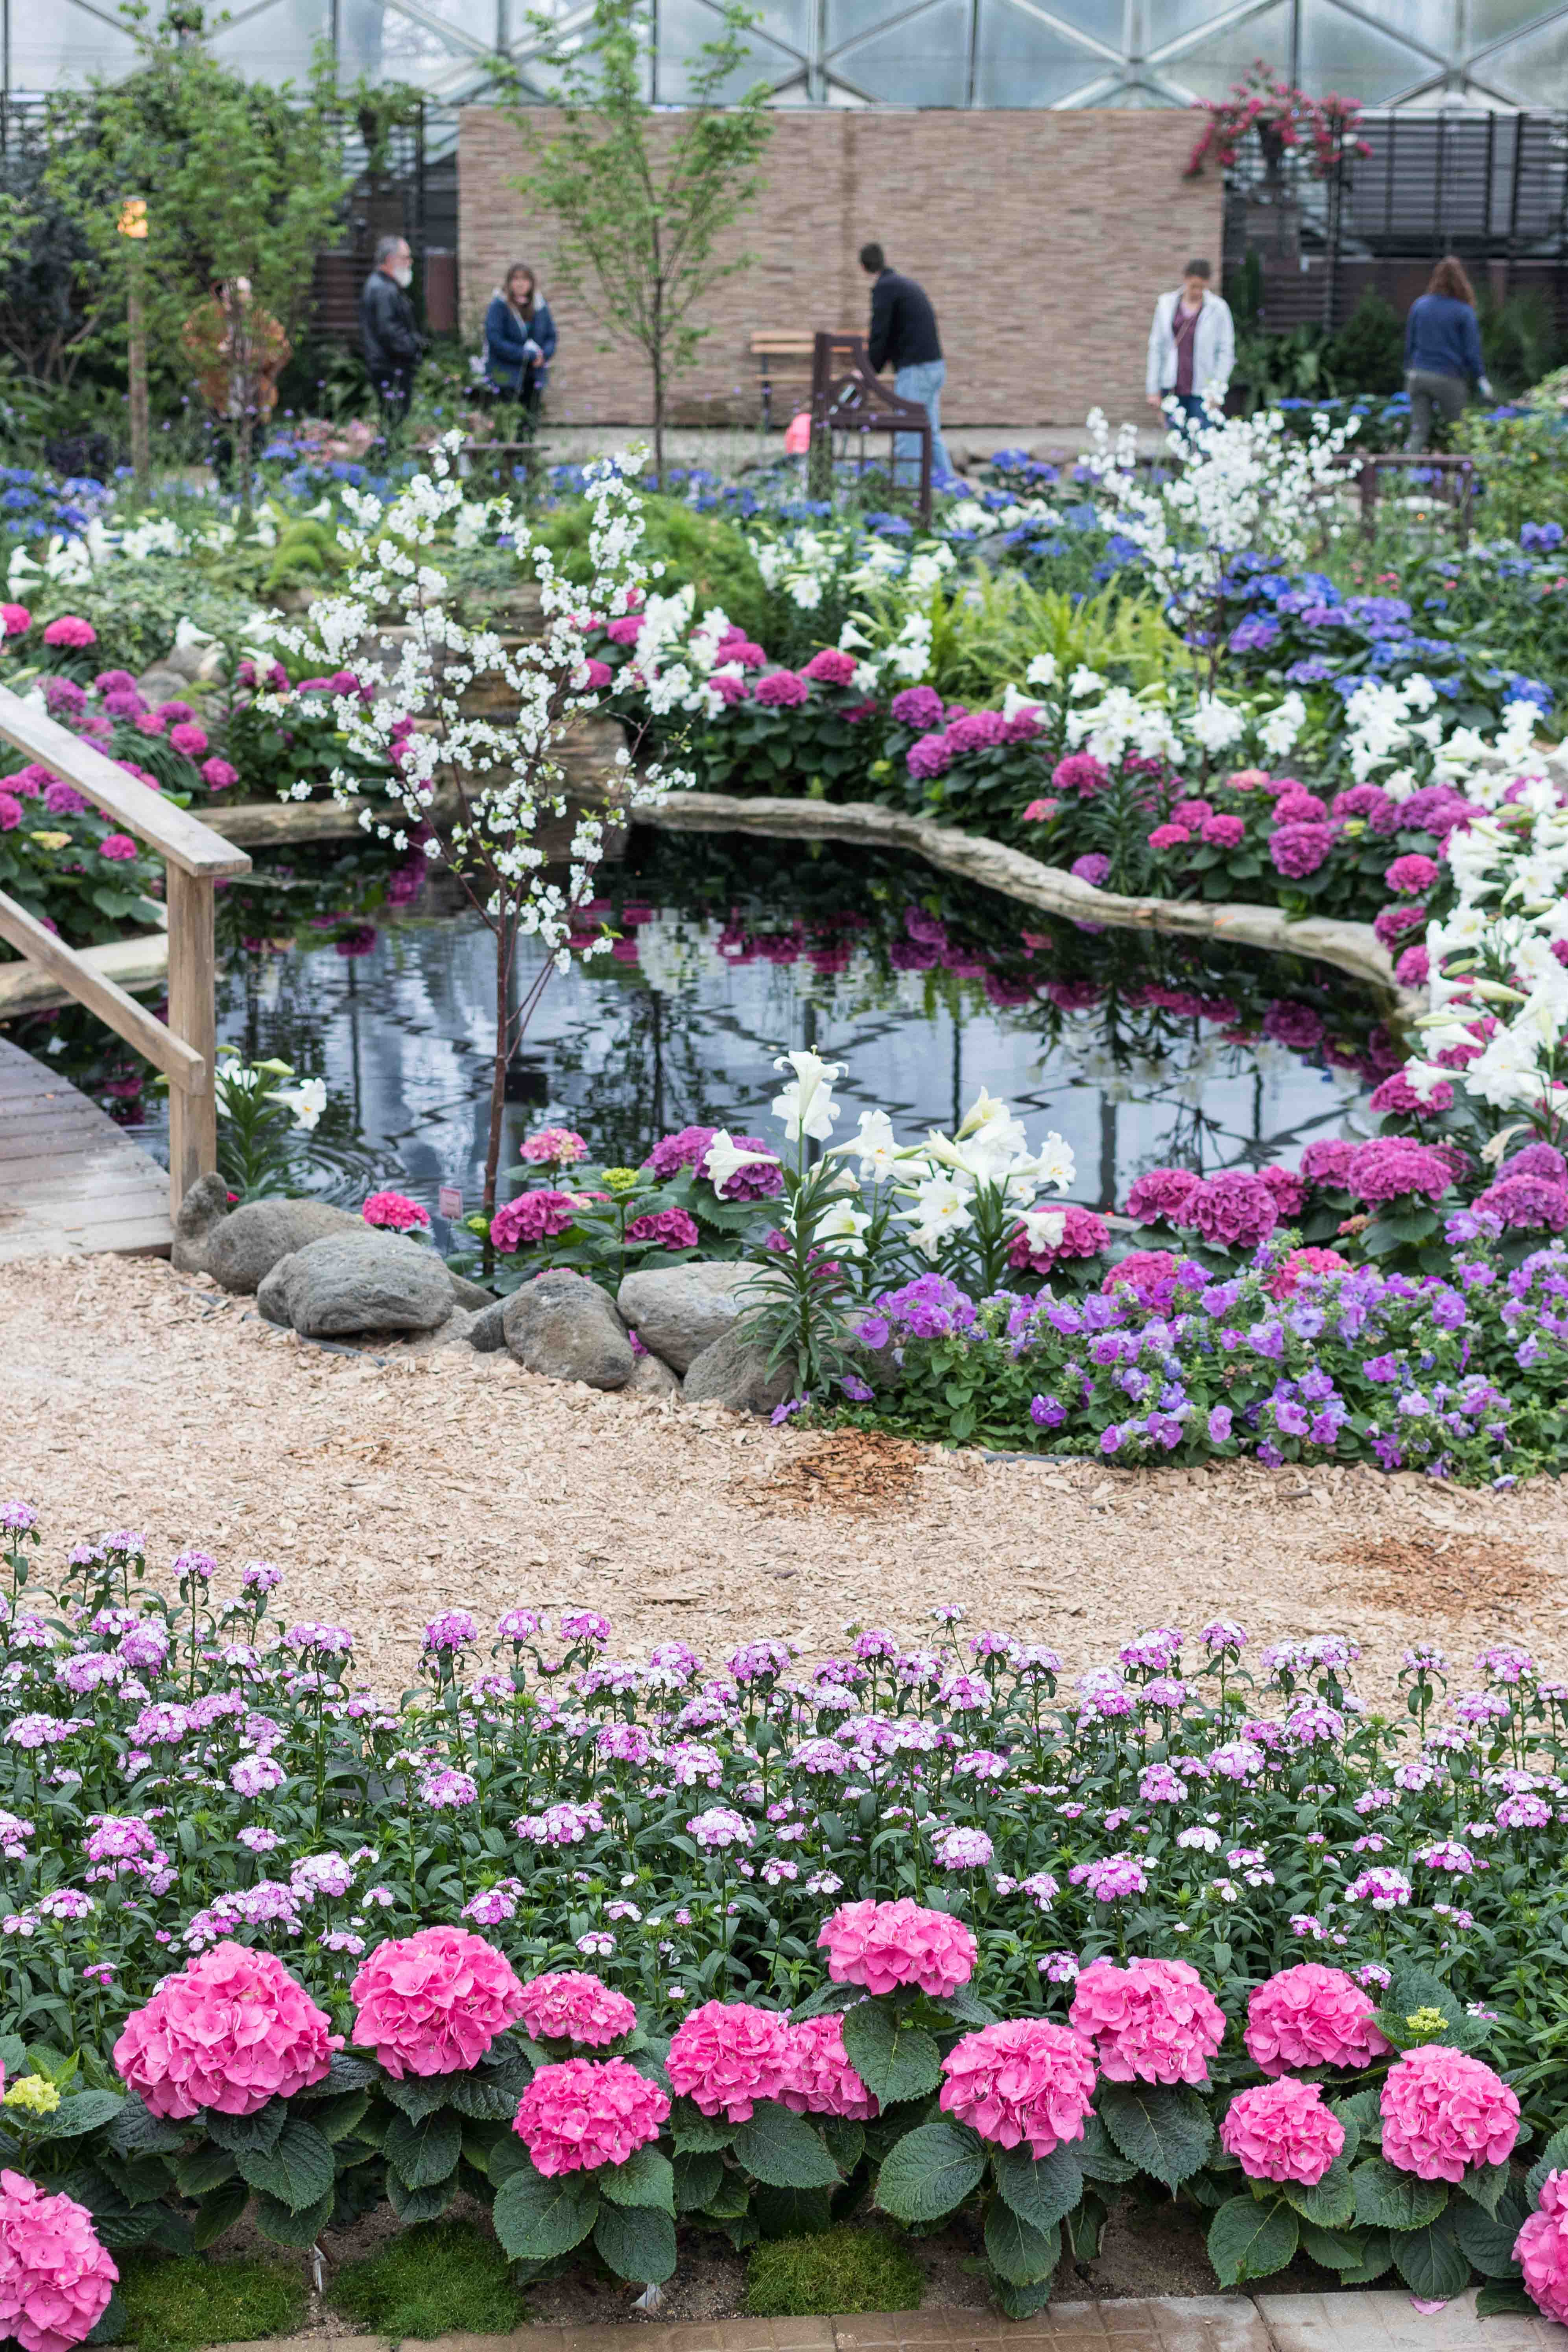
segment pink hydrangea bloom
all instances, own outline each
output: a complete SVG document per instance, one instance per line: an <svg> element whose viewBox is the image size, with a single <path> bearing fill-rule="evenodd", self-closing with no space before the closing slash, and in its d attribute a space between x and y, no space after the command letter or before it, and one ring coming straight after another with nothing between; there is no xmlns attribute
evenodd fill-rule
<svg viewBox="0 0 1568 2352"><path fill-rule="evenodd" d="M1568 2325L1568 2172L1552 2171L1542 2185L1538 2210L1526 2220L1516 2239L1512 2253L1521 2266L1526 2292L1547 2318Z"/></svg>
<svg viewBox="0 0 1568 2352"><path fill-rule="evenodd" d="M203 780L210 789L215 791L226 789L238 781L238 772L231 763L220 757L215 756L201 762L200 772Z"/></svg>
<svg viewBox="0 0 1568 2352"><path fill-rule="evenodd" d="M555 1190L541 1189L525 1192L496 1210L490 1223L490 1239L495 1248L505 1255L563 1233L577 1219L578 1203L573 1195Z"/></svg>
<svg viewBox="0 0 1568 2352"><path fill-rule="evenodd" d="M1110 2080L1201 2085L1207 2083L1207 2060L1220 2048L1226 2027L1224 2015L1194 1968L1185 1961L1134 1957L1123 1967L1104 1959L1092 1962L1079 1977L1070 2012L1070 2024L1094 2046L1100 2072Z"/></svg>
<svg viewBox="0 0 1568 2352"><path fill-rule="evenodd" d="M1501 2163L1509 2157L1518 2137L1521 2105L1514 2092L1485 2063L1443 2043L1426 2043L1409 2052L1392 2067L1382 2090L1383 2152L1388 2163L1425 2179L1459 2181L1469 2166Z"/></svg>
<svg viewBox="0 0 1568 2352"><path fill-rule="evenodd" d="M1244 2090L1233 2099L1220 2125L1221 2145L1237 2158L1248 2179L1315 2186L1344 2149L1345 2128L1322 2101L1320 2086L1285 2078Z"/></svg>
<svg viewBox="0 0 1568 2352"><path fill-rule="evenodd" d="M710 2000L681 2021L672 2039L667 2064L668 2076L676 2094L689 2096L703 2114L738 2123L751 2118L756 2099L778 2099L787 2074L790 2028L782 2014L743 2003L726 2003Z"/></svg>
<svg viewBox="0 0 1568 2352"><path fill-rule="evenodd" d="M0 624L6 636L26 634L33 623L29 608L15 604L0 604Z"/></svg>
<svg viewBox="0 0 1568 2352"><path fill-rule="evenodd" d="M624 1994L605 1985L599 1978L583 1971L558 1971L539 1975L522 1985L521 2015L530 2035L542 2041L563 2040L591 2047L602 2046L630 2032L637 2022L635 2004Z"/></svg>
<svg viewBox="0 0 1568 2352"><path fill-rule="evenodd" d="M1176 1222L1179 1212L1202 1180L1191 1170L1173 1168L1155 1168L1135 1181L1130 1190L1125 1213L1138 1223Z"/></svg>
<svg viewBox="0 0 1568 2352"><path fill-rule="evenodd" d="M1441 869L1433 859L1418 853L1410 853L1395 858L1385 871L1384 878L1389 887L1402 894L1415 895L1432 887L1438 880Z"/></svg>
<svg viewBox="0 0 1568 2352"><path fill-rule="evenodd" d="M0 831L7 831L16 828L22 822L23 809L21 801L14 793L0 790Z"/></svg>
<svg viewBox="0 0 1568 2352"><path fill-rule="evenodd" d="M351 1990L357 2011L353 2037L356 2046L372 2050L379 2063L396 2079L407 2073L425 2077L470 2069L486 2054L493 2040L521 2014L522 1987L503 1954L481 1937L456 1927L430 1927L402 1939L388 1939L376 1948L356 1974Z"/></svg>
<svg viewBox="0 0 1568 2352"><path fill-rule="evenodd" d="M49 622L43 631L43 642L50 646L80 649L97 643L97 633L90 624L79 616L65 614Z"/></svg>
<svg viewBox="0 0 1568 2352"><path fill-rule="evenodd" d="M1052 2153L1061 2143L1082 2138L1095 2084L1095 2063L1089 2045L1073 2031L1039 2017L992 2024L962 2039L943 2061L940 2108L970 2126L983 2137L1008 2148L1026 2143L1037 2160Z"/></svg>
<svg viewBox="0 0 1568 2352"><path fill-rule="evenodd" d="M513 2125L538 2171L548 2177L608 2164L622 2165L640 2147L655 2139L671 2107L668 2095L623 2058L597 2062L579 2058L540 2068L521 2096Z"/></svg>
<svg viewBox="0 0 1568 2352"><path fill-rule="evenodd" d="M97 2238L89 2210L65 2193L49 2194L21 2173L8 2169L0 2172L0 2336L15 2338L28 2352L68 2352L86 2340L106 2310L120 2273L113 2260Z"/></svg>
<svg viewBox="0 0 1568 2352"><path fill-rule="evenodd" d="M689 1213L676 1206L663 1211L646 1214L630 1222L626 1228L626 1240L629 1243L658 1240L668 1251L696 1246L700 1238L699 1228Z"/></svg>
<svg viewBox="0 0 1568 2352"><path fill-rule="evenodd" d="M1226 849L1238 847L1245 838L1246 827L1243 818L1229 813L1218 812L1203 820L1201 827L1202 837L1206 844Z"/></svg>
<svg viewBox="0 0 1568 2352"><path fill-rule="evenodd" d="M330 2019L276 1956L226 1940L216 1944L163 1982L149 2002L128 2018L111 2053L119 2074L156 2116L183 2120L208 2107L231 2116L249 2116L276 2095L287 2097L323 2079L343 2038L330 2032Z"/></svg>
<svg viewBox="0 0 1568 2352"><path fill-rule="evenodd" d="M173 748L182 754L194 760L198 758L208 750L209 739L205 730L195 722L187 720L174 725L170 730L169 740Z"/></svg>
<svg viewBox="0 0 1568 2352"><path fill-rule="evenodd" d="M429 1213L422 1205L394 1191L382 1191L368 1196L363 1205L362 1215L367 1224L399 1232L428 1228L431 1223Z"/></svg>
<svg viewBox="0 0 1568 2352"><path fill-rule="evenodd" d="M585 662L586 677L584 691L600 692L611 684L614 674L609 665L595 657L588 657Z"/></svg>
<svg viewBox="0 0 1568 2352"><path fill-rule="evenodd" d="M1182 824L1172 822L1156 825L1147 836L1148 845L1159 854L1189 844L1193 836L1189 829Z"/></svg>
<svg viewBox="0 0 1568 2352"><path fill-rule="evenodd" d="M1401 1071L1394 1073L1381 1081L1371 1095L1370 1108L1381 1115L1428 1116L1450 1108L1455 1097L1453 1085L1447 1079L1438 1079L1432 1084L1428 1092L1420 1092Z"/></svg>
<svg viewBox="0 0 1568 2352"><path fill-rule="evenodd" d="M783 2088L779 2095L782 2103L800 2113L826 2114L857 2120L869 2120L879 2115L879 2102L868 2089L848 2059L844 2043L842 2016L835 2014L809 2018L790 2026Z"/></svg>
<svg viewBox="0 0 1568 2352"><path fill-rule="evenodd" d="M1294 2070L1321 2065L1362 2068L1387 2052L1389 2045L1373 2021L1375 2003L1345 1970L1313 1961L1287 1968L1252 1990L1243 2039L1249 2055L1265 2074L1274 2078Z"/></svg>
<svg viewBox="0 0 1568 2352"><path fill-rule="evenodd" d="M840 1906L824 1923L816 1943L829 1954L829 1974L835 1981L861 1984L877 1996L910 1983L937 1997L949 1995L969 1981L978 1955L974 1935L963 1922L943 1912L927 1909L906 1897L890 1902L854 1901Z"/></svg>
<svg viewBox="0 0 1568 2352"><path fill-rule="evenodd" d="M819 650L805 665L801 674L805 677L828 685L843 687L852 683L856 667L853 656L832 647Z"/></svg>
<svg viewBox="0 0 1568 2352"><path fill-rule="evenodd" d="M1350 1262L1342 1255L1331 1249L1314 1245L1305 1245L1289 1253L1269 1276L1265 1286L1271 1297L1281 1300L1293 1296L1304 1276L1331 1274L1349 1271Z"/></svg>
<svg viewBox="0 0 1568 2352"><path fill-rule="evenodd" d="M113 862L132 862L138 855L137 844L133 838L123 834L114 833L106 836L99 845L100 856Z"/></svg>
<svg viewBox="0 0 1568 2352"><path fill-rule="evenodd" d="M761 677L754 690L753 699L761 706L795 707L808 701L810 686L804 677L786 668L782 668Z"/></svg>
<svg viewBox="0 0 1568 2352"><path fill-rule="evenodd" d="M1268 845L1271 860L1277 871L1288 878L1302 878L1316 871L1330 856L1333 838L1328 827L1321 824L1300 823L1281 824L1271 835Z"/></svg>
<svg viewBox="0 0 1568 2352"><path fill-rule="evenodd" d="M1279 1209L1272 1190L1260 1177L1240 1169L1227 1169L1194 1185L1172 1220L1183 1228L1195 1231L1211 1243L1250 1249L1268 1237L1279 1221Z"/></svg>
<svg viewBox="0 0 1568 2352"><path fill-rule="evenodd" d="M574 1130L560 1127L547 1127L527 1137L521 1147L520 1156L524 1161L538 1164L572 1164L586 1157L588 1149L585 1139Z"/></svg>
<svg viewBox="0 0 1568 2352"><path fill-rule="evenodd" d="M1069 754L1058 762L1052 772L1051 782L1058 793L1075 792L1083 799L1089 799L1105 789L1110 781L1110 772L1104 764L1092 754L1081 751Z"/></svg>
<svg viewBox="0 0 1568 2352"><path fill-rule="evenodd" d="M1371 1139L1353 1148L1346 1177L1346 1188L1370 1207L1409 1194L1417 1194L1435 1201L1449 1189L1453 1172L1436 1149L1400 1137Z"/></svg>
<svg viewBox="0 0 1568 2352"><path fill-rule="evenodd" d="M1008 1263L1015 1270L1048 1274L1058 1261L1099 1255L1110 1244L1110 1228L1097 1213L1069 1202L1056 1213L1063 1217L1062 1239L1053 1247L1032 1246L1026 1226L1020 1225L1013 1236L1008 1252Z"/></svg>

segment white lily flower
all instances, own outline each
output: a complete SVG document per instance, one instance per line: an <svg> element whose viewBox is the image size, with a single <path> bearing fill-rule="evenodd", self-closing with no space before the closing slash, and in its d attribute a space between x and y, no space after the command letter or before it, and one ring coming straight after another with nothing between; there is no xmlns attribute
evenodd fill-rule
<svg viewBox="0 0 1568 2352"><path fill-rule="evenodd" d="M899 1165L900 1152L888 1113L879 1108L864 1110L859 1114L858 1135L832 1147L832 1152L848 1157L858 1155L860 1181L865 1182L888 1181Z"/></svg>
<svg viewBox="0 0 1568 2352"><path fill-rule="evenodd" d="M738 1148L727 1129L720 1129L715 1133L706 1154L708 1179L716 1192L722 1192L724 1187L736 1174L748 1166L759 1164L779 1165L776 1156L763 1151Z"/></svg>
<svg viewBox="0 0 1568 2352"><path fill-rule="evenodd" d="M297 1087L273 1089L269 1097L281 1102L292 1110L297 1125L307 1131L315 1129L326 1107L328 1091L324 1079L314 1078L305 1080Z"/></svg>
<svg viewBox="0 0 1568 2352"><path fill-rule="evenodd" d="M773 1066L777 1071L792 1070L795 1076L771 1105L773 1115L784 1123L786 1140L797 1143L803 1135L823 1142L832 1134L838 1110L829 1090L832 1084L844 1075L845 1065L829 1063L808 1050L800 1050L777 1058Z"/></svg>
<svg viewBox="0 0 1568 2352"><path fill-rule="evenodd" d="M831 1246L833 1254L840 1257L864 1256L867 1247L862 1237L871 1223L870 1215L844 1203L833 1209L815 1225L815 1237L817 1242Z"/></svg>
<svg viewBox="0 0 1568 2352"><path fill-rule="evenodd" d="M1021 1216L1020 1224L1026 1237L1031 1253L1054 1252L1060 1244L1065 1234L1066 1224L1065 1213L1060 1211L1025 1211Z"/></svg>

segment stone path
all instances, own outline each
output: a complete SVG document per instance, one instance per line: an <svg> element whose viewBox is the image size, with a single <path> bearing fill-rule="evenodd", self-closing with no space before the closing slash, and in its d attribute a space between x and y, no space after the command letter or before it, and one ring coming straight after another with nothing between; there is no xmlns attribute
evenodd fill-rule
<svg viewBox="0 0 1568 2352"><path fill-rule="evenodd" d="M1058 2302L1024 2323L955 2309L778 2320L738 2318L672 2325L638 2321L593 2326L533 2326L507 2336L451 2335L436 2340L429 2352L625 2352L628 2327L635 2326L645 2352L1568 2352L1568 2330L1535 2316L1477 2320L1474 2289L1431 2314L1421 2313L1405 2292L1373 2291ZM272 2343L273 2352L384 2352L384 2338L320 2335Z"/></svg>

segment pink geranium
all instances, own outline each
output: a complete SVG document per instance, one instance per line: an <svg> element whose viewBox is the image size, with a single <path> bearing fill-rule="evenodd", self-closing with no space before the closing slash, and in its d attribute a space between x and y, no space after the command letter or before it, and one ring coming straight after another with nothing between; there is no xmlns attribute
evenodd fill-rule
<svg viewBox="0 0 1568 2352"><path fill-rule="evenodd" d="M592 2061L580 2058L540 2068L521 2096L513 2124L538 2172L548 2177L625 2162L639 2148L656 2138L671 2108L668 2095L625 2060Z"/></svg>
<svg viewBox="0 0 1568 2352"><path fill-rule="evenodd" d="M120 2274L114 2261L97 2238L89 2210L65 2193L49 2194L21 2173L8 2169L0 2172L0 2336L13 2337L28 2352L68 2352L86 2340L103 2315Z"/></svg>
<svg viewBox="0 0 1568 2352"><path fill-rule="evenodd" d="M1541 2189L1538 2210L1525 2221L1513 2246L1514 2258L1521 2266L1526 2292L1547 2318L1568 2325L1568 2174L1559 2170L1549 2173Z"/></svg>
<svg viewBox="0 0 1568 2352"><path fill-rule="evenodd" d="M375 1227L402 1232L429 1228L431 1222L429 1212L413 1200L394 1191L384 1191L370 1194L363 1204L362 1214L366 1223Z"/></svg>
<svg viewBox="0 0 1568 2352"><path fill-rule="evenodd" d="M1373 2021L1374 2002L1342 1969L1308 1961L1281 1970L1251 1991L1243 2039L1249 2055L1266 2074L1278 2077L1290 2071L1321 2065L1362 2068L1390 2047Z"/></svg>
<svg viewBox="0 0 1568 2352"><path fill-rule="evenodd" d="M964 2037L943 2060L940 2108L970 2126L984 2138L1007 2148L1026 2143L1037 2160L1049 2155L1062 2143L1082 2138L1095 2085L1095 2065L1089 2045L1076 2032L1039 2017L990 2025Z"/></svg>
<svg viewBox="0 0 1568 2352"><path fill-rule="evenodd" d="M253 2114L274 2096L288 2097L327 2076L332 2051L342 2047L342 2037L330 2032L331 2020L276 1956L226 1940L216 1944L163 1982L149 2002L128 2018L111 2053L119 2074L156 2116L183 2120L208 2107L234 2116Z"/></svg>
<svg viewBox="0 0 1568 2352"><path fill-rule="evenodd" d="M1424 2179L1458 2181L1471 2166L1502 2164L1511 2152L1519 2134L1520 2103L1514 2092L1486 2063L1444 2043L1426 2043L1410 2051L1392 2067L1382 2090L1383 2154L1386 2161Z"/></svg>
<svg viewBox="0 0 1568 2352"><path fill-rule="evenodd" d="M756 2099L778 2099L786 2079L790 2028L782 2014L743 2003L725 2003L710 1999L681 2021L672 2039L667 2064L668 2076L676 2094L690 2097L703 2114L738 2123L751 2118Z"/></svg>
<svg viewBox="0 0 1568 2352"><path fill-rule="evenodd" d="M889 1902L857 1900L839 1906L822 1926L816 1943L829 1954L829 1974L835 1981L862 1984L873 1994L883 1994L910 1984L938 1997L949 1995L969 1981L977 1958L977 1942L968 1927L949 1914L922 1907L907 1897Z"/></svg>
<svg viewBox="0 0 1568 2352"><path fill-rule="evenodd" d="M779 2095L783 2104L801 2113L826 2114L856 2120L871 2120L880 2113L879 2100L869 2092L850 2062L844 2045L842 2017L834 2013L804 2020L790 2026L784 2084Z"/></svg>
<svg viewBox="0 0 1568 2352"><path fill-rule="evenodd" d="M602 2046L631 2032L637 2024L636 2006L626 1995L605 1985L596 1976L582 1971L558 1971L539 1975L522 1984L521 2015L530 2035L540 2041L559 2040L591 2047Z"/></svg>
<svg viewBox="0 0 1568 2352"><path fill-rule="evenodd" d="M43 630L43 642L50 646L76 649L83 648L97 643L97 633L90 624L79 616L65 614L49 622Z"/></svg>
<svg viewBox="0 0 1568 2352"><path fill-rule="evenodd" d="M383 1941L360 1969L350 1990L358 2008L352 2039L357 2047L370 2049L385 2070L399 2080L406 2073L424 2077L469 2070L483 2058L496 2036L514 2022L521 2012L522 1987L503 1954L481 1937L455 1927L430 1927L405 1938Z"/></svg>
<svg viewBox="0 0 1568 2352"><path fill-rule="evenodd" d="M1237 2158L1247 2178L1314 2186L1321 2181L1344 2148L1344 2126L1323 2103L1319 2086L1287 2078L1246 2089L1234 2097L1220 2125L1222 2147Z"/></svg>
<svg viewBox="0 0 1568 2352"><path fill-rule="evenodd" d="M1194 1968L1185 1961L1134 1957L1123 1968L1107 1959L1094 1961L1079 1974L1070 2012L1070 2024L1093 2044L1100 2071L1110 2080L1202 2085L1207 2083L1207 2060L1219 2050L1226 2028L1224 2015Z"/></svg>

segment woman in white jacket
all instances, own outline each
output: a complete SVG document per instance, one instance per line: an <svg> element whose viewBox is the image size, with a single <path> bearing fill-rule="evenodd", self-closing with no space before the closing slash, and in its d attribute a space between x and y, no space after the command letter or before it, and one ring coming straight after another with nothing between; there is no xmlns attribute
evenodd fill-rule
<svg viewBox="0 0 1568 2352"><path fill-rule="evenodd" d="M1145 393L1150 404L1159 408L1173 396L1189 426L1203 419L1206 396L1223 399L1235 361L1234 322L1228 304L1210 289L1211 268L1207 260L1194 259L1187 264L1182 286L1158 297L1149 339Z"/></svg>

